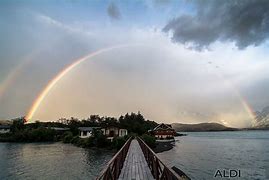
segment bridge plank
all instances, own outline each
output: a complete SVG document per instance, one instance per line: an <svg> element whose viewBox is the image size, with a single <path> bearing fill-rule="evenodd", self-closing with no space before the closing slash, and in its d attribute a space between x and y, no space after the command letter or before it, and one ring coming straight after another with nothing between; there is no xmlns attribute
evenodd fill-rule
<svg viewBox="0 0 269 180"><path fill-rule="evenodd" d="M137 140L135 139L131 142L128 153L125 160L121 173L119 177L119 180L154 180L154 179L148 166L143 153L141 149Z"/></svg>

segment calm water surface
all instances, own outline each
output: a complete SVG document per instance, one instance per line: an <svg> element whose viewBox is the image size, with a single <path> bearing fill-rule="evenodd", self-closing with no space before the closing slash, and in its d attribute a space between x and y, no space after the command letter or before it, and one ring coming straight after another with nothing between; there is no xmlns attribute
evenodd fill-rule
<svg viewBox="0 0 269 180"><path fill-rule="evenodd" d="M175 165L182 170L193 179L218 179L213 177L217 169L223 170L234 169L241 170L241 179L269 179L269 131L246 131L242 132L213 132L191 133L184 137L178 137L175 146L172 150L158 154L161 159L170 167ZM25 180L44 179L94 179L100 172L104 166L112 157L115 152L100 150L92 150L80 148L69 144L55 143L36 143L30 144L8 143L0 143L0 180L5 179L21 179Z"/></svg>
<svg viewBox="0 0 269 180"><path fill-rule="evenodd" d="M189 136L181 137L177 137L177 141L174 148L172 150L158 154L163 161L171 167L175 165L182 170L193 179L219 179L213 177L217 169L223 170L224 169L228 170L231 169L241 170L241 179L269 179L269 131L243 131L241 132L199 132L187 133ZM238 178L230 178L234 180Z"/></svg>
<svg viewBox="0 0 269 180"><path fill-rule="evenodd" d="M52 180L53 179L94 179L100 172L104 166L112 157L114 152L107 151L103 150L91 150L87 149L79 148L70 144L54 143L34 143L30 144L8 143L0 143L0 180L9 179L21 179L25 180L46 179Z"/></svg>

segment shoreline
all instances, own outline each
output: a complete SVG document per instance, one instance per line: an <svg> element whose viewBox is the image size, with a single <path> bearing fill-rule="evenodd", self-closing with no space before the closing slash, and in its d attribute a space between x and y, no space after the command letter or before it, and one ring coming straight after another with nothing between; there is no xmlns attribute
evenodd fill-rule
<svg viewBox="0 0 269 180"><path fill-rule="evenodd" d="M156 142L156 147L153 148L153 151L156 153L160 153L171 150L175 145L175 141L172 141L168 142Z"/></svg>

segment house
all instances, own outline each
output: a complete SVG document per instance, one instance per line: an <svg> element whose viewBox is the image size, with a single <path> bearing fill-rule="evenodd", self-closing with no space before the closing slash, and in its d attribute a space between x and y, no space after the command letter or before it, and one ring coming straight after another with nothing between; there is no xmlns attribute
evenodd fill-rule
<svg viewBox="0 0 269 180"><path fill-rule="evenodd" d="M79 137L82 138L88 138L92 136L93 134L93 130L96 129L100 129L100 127L80 127L78 128L79 130Z"/></svg>
<svg viewBox="0 0 269 180"><path fill-rule="evenodd" d="M106 137L107 135L107 139L108 139L112 141L114 137L123 137L128 134L128 133L127 129L123 129L116 127L108 127L101 129L101 130Z"/></svg>
<svg viewBox="0 0 269 180"><path fill-rule="evenodd" d="M154 136L158 139L170 139L174 138L174 137L176 134L175 130L173 129L171 125L166 124L162 123L163 124L160 124L151 131Z"/></svg>
<svg viewBox="0 0 269 180"><path fill-rule="evenodd" d="M69 128L55 127L47 127L47 128L57 131L61 132L64 131L68 131L71 129Z"/></svg>
<svg viewBox="0 0 269 180"><path fill-rule="evenodd" d="M57 135L63 135L65 132L70 130L70 128L54 127L46 127L47 129L51 129L55 131Z"/></svg>
<svg viewBox="0 0 269 180"><path fill-rule="evenodd" d="M3 134L11 132L10 131L10 126L8 125L0 125L0 134Z"/></svg>

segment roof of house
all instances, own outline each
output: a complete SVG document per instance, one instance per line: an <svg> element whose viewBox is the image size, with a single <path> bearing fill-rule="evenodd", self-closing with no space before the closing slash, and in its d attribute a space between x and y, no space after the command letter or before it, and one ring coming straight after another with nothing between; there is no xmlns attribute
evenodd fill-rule
<svg viewBox="0 0 269 180"><path fill-rule="evenodd" d="M127 129L114 126L109 126L102 129L112 129L110 128L122 129L127 130Z"/></svg>
<svg viewBox="0 0 269 180"><path fill-rule="evenodd" d="M66 128L56 127L50 127L50 129L52 129L56 131L65 131L70 130L70 128Z"/></svg>
<svg viewBox="0 0 269 180"><path fill-rule="evenodd" d="M11 126L7 125L0 125L0 129L10 129Z"/></svg>
<svg viewBox="0 0 269 180"><path fill-rule="evenodd" d="M99 129L102 127L79 127L78 129L81 131L92 131L94 129Z"/></svg>
<svg viewBox="0 0 269 180"><path fill-rule="evenodd" d="M162 123L160 124L153 129L153 131L160 129L169 129L173 130L171 125L166 124Z"/></svg>

